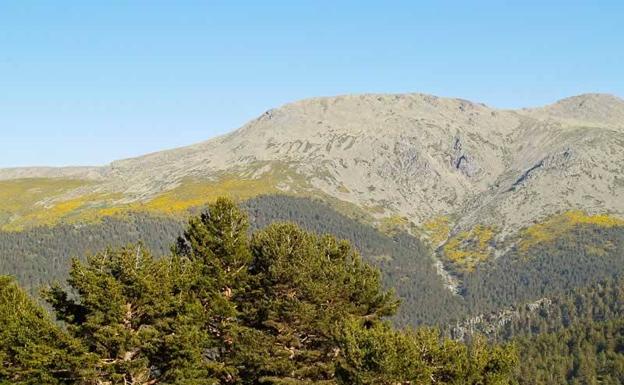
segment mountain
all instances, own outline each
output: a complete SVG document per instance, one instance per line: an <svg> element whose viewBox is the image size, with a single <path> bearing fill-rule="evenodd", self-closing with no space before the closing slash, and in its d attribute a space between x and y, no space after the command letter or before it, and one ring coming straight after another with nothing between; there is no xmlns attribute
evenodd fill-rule
<svg viewBox="0 0 624 385"><path fill-rule="evenodd" d="M198 212L217 196L230 195L238 199L256 230L276 221L289 221L318 234L330 233L353 243L366 261L380 268L384 286L395 290L402 303L399 312L391 319L397 326L434 325L453 337L469 341L480 332L496 343L514 342L521 358L516 380L520 384L622 383L624 363L623 315L624 299L624 101L614 96L598 94L574 96L544 107L502 111L464 100L412 94L408 95L359 95L303 100L267 112L232 133L196 145L114 162L104 167L22 168L0 170L0 274L12 275L33 294L40 286L66 279L71 260L139 240L157 256L166 256L189 214Z"/></svg>
<svg viewBox="0 0 624 385"><path fill-rule="evenodd" d="M518 242L518 237L540 239L542 229L534 226L553 220L570 222L620 224L624 209L624 101L612 95L592 94L576 96L538 109L502 110L460 99L451 99L419 94L391 95L368 94L308 99L270 110L232 133L191 146L118 161L104 167L66 168L29 168L0 170L0 226L6 230L19 230L37 225L87 221L136 211L154 214L179 214L226 193L245 200L261 194L278 193L321 198L348 215L387 229L399 226L429 240L445 259L466 271Z"/></svg>

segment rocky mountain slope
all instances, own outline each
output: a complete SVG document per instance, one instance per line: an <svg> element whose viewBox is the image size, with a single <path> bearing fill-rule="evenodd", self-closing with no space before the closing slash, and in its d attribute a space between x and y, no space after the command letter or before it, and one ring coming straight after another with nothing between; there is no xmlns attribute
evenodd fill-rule
<svg viewBox="0 0 624 385"><path fill-rule="evenodd" d="M365 94L303 100L271 110L232 133L191 146L114 162L106 167L14 169L0 169L0 224L6 229L20 229L28 226L118 214L127 211L179 212L200 205L213 196L226 193L244 198L263 193L282 193L320 197L380 224L389 223L407 226L425 235L436 245L454 238L454 250L469 242L477 254L528 227L553 215L572 210L582 210L584 215L607 214L611 217L624 217L624 100L609 95L593 94L575 96L541 108L514 110L500 110L461 99L449 99L420 94L388 95Z"/></svg>

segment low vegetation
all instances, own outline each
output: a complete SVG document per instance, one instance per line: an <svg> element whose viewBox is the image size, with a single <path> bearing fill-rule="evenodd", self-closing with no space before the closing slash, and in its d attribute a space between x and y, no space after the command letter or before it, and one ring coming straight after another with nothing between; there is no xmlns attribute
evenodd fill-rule
<svg viewBox="0 0 624 385"><path fill-rule="evenodd" d="M443 255L456 269L462 272L470 272L474 270L478 264L482 263L488 260L492 254L492 247L491 243L495 235L495 231L493 227L482 225L477 225L468 231L464 231L450 238L443 246Z"/></svg>
<svg viewBox="0 0 624 385"><path fill-rule="evenodd" d="M553 216L542 222L530 226L523 231L520 236L520 247L523 251L527 251L530 247L543 242L553 241L578 225L592 225L605 228L618 227L624 227L624 220L604 214L594 215L590 215L583 211L577 210L572 210L561 214Z"/></svg>
<svg viewBox="0 0 624 385"><path fill-rule="evenodd" d="M184 220L221 196L227 196L238 201L244 201L260 196L272 194L286 194L299 197L320 198L330 203L336 210L353 218L372 223L374 220L370 213L354 204L337 199L311 187L308 180L292 169L289 165L277 162L253 162L242 168L227 173L215 174L212 179L184 178L174 188L140 197L125 195L120 192L98 192L98 183L84 180L56 178L35 178L0 181L0 231L19 232L42 226L54 226L64 224L95 224L108 217L123 218L130 216L146 214L164 217L174 217L179 220Z"/></svg>
<svg viewBox="0 0 624 385"><path fill-rule="evenodd" d="M447 216L439 216L429 221L425 222L422 229L426 235L433 247L436 247L448 239L450 235L451 229L451 219Z"/></svg>
<svg viewBox="0 0 624 385"><path fill-rule="evenodd" d="M35 225L42 219L49 223L47 217L43 214L55 205L54 200L78 188L86 186L90 184L90 182L79 180L55 178L29 178L23 179L0 181L0 228L7 230L20 230L26 227ZM56 221L60 217L68 212L65 208L61 208L55 217Z"/></svg>

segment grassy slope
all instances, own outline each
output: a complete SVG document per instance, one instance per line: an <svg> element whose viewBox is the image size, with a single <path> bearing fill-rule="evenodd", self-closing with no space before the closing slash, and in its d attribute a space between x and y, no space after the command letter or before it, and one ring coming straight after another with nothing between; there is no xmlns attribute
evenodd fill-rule
<svg viewBox="0 0 624 385"><path fill-rule="evenodd" d="M158 193L148 198L139 199L119 193L108 193L97 192L101 187L96 182L72 179L50 178L37 178L0 181L0 231L20 231L34 227L76 223L90 224L98 222L105 217L125 216L140 213L161 216L171 216L181 219L220 196L229 196L237 200L242 201L261 195L280 193L295 196L319 198L331 203L334 208L351 217L372 222L372 218L367 214L366 210L329 196L311 187L306 179L284 164L259 162L237 172L220 174L213 179L185 178L175 188Z"/></svg>
<svg viewBox="0 0 624 385"><path fill-rule="evenodd" d="M44 224L52 224L74 212L86 203L92 197L83 197L79 199L66 199L62 202L56 203L52 201L82 187L88 186L90 182L80 180L64 179L33 178L16 180L0 181L0 226L7 230L20 230L26 227Z"/></svg>

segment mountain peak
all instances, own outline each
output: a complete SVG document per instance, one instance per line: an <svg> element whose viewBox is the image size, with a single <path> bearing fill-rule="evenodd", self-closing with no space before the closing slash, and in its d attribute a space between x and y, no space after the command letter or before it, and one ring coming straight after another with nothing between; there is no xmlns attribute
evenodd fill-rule
<svg viewBox="0 0 624 385"><path fill-rule="evenodd" d="M624 100L614 95L599 93L588 93L562 99L550 105L544 107L528 110L533 114L540 117L547 117L552 118L576 125L591 125L589 126L601 125L612 128L624 128Z"/></svg>
<svg viewBox="0 0 624 385"><path fill-rule="evenodd" d="M615 95L606 93L585 93L577 95L568 97L561 99L553 104L560 104L583 103L589 102L610 103L624 103L624 100L623 100Z"/></svg>
<svg viewBox="0 0 624 385"><path fill-rule="evenodd" d="M283 109L290 109L303 108L316 105L320 105L327 108L332 106L341 107L346 106L369 105L383 107L408 104L412 107L447 108L447 107L456 108L460 106L470 106L476 108L488 108L486 105L459 98L450 98L421 93L365 93L361 94L347 94L331 96L308 98L289 103L268 112Z"/></svg>

